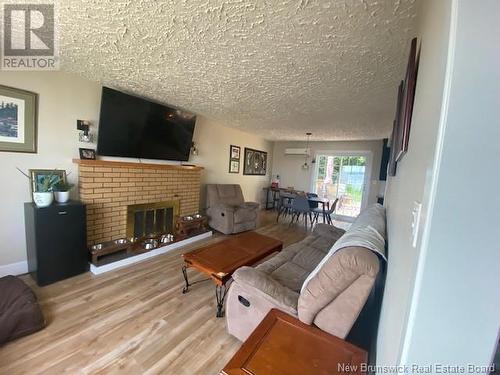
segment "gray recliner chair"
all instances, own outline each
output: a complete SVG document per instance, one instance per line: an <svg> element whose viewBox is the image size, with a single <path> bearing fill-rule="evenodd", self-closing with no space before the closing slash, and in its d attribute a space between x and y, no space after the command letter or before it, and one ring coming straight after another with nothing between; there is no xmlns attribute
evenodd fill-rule
<svg viewBox="0 0 500 375"><path fill-rule="evenodd" d="M234 184L209 184L207 187L207 214L210 227L225 234L231 234L256 229L258 224L258 216L259 204L255 202L245 202L240 185Z"/></svg>

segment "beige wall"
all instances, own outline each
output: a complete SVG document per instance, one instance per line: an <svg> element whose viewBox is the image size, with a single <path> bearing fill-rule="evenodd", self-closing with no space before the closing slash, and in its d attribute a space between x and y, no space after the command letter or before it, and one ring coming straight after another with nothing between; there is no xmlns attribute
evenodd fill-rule
<svg viewBox="0 0 500 375"><path fill-rule="evenodd" d="M387 279L391 291L383 312L384 320L378 330L384 333L378 349L391 356L397 351L399 342L392 336L401 318L393 312L398 312L407 300L392 292L411 284L412 288L399 365L406 366L415 364L432 369L431 373L442 373L446 366L453 366L451 373L490 373L489 365L494 361L498 343L500 302L499 285L500 248L498 244L498 214L500 207L498 162L500 130L500 113L498 106L500 96L499 49L495 48L500 30L498 19L500 4L497 0L471 1L435 1L427 0L422 11L422 51L415 111L416 121L412 126L413 138L409 140L411 153L401 166L400 173L390 184L389 228L392 232L389 242L389 264L394 253L414 261L417 252L418 257L413 286L413 264L405 263L389 266L390 274ZM407 236L409 232L408 205L412 199L420 199L427 208L416 252L409 245ZM417 173L419 180L404 180L412 173ZM434 153L429 149L435 141ZM411 182L420 182L413 188ZM439 363L444 366L437 372Z"/></svg>
<svg viewBox="0 0 500 375"><path fill-rule="evenodd" d="M314 171L314 164L307 170L302 169L301 167L305 160L304 156L296 155L285 155L285 148L306 148L306 142L275 142L273 152L273 163L272 176L280 175L280 185L283 187L293 187L299 190L311 191L311 182ZM310 146L311 152L310 163L314 155L319 152L367 152L371 155L372 161L372 165L367 204L376 202L379 188L378 182L382 151L382 140L376 140L374 141L343 141L321 142L311 142Z"/></svg>
<svg viewBox="0 0 500 375"><path fill-rule="evenodd" d="M57 168L72 172L68 179L74 182L77 178L77 168L72 162L72 158L78 158L78 148L85 145L79 146L76 119L85 119L96 122L99 114L100 96L100 87L98 83L87 81L73 75L50 72L1 72L0 77L0 84L22 89L38 93L38 152L34 154L22 153L0 152L0 169L1 173L0 198L0 266L26 260L24 221L23 203L31 200L28 180L17 171L16 166L25 171L29 169L46 169Z"/></svg>
<svg viewBox="0 0 500 375"><path fill-rule="evenodd" d="M247 201L263 202L265 198L262 188L270 183L270 174L272 162L273 143L256 136L235 129L224 127L206 118L199 117L196 127L193 139L196 144L199 151L199 155L191 158L190 162L202 166L206 169L202 175L202 207L204 207L205 197L205 192L204 185L212 183L222 183L241 184L244 196ZM245 146L251 148L268 152L268 168L266 176L255 176L243 175L243 163L244 159L243 155ZM230 145L241 146L240 174L229 173L229 159Z"/></svg>
<svg viewBox="0 0 500 375"><path fill-rule="evenodd" d="M408 152L398 164L396 176L388 178L385 203L387 211L389 257L386 283L379 330L377 357L377 362L382 365L393 365L398 363L407 327L409 307L415 281L415 274L420 253L421 240L414 249L411 244L411 225L413 202L422 202L420 233L426 225L429 205L429 191L434 171L434 159L442 106L449 40L451 1L435 1L429 0L421 2L418 15L418 36L421 47L420 61Z"/></svg>
<svg viewBox="0 0 500 375"><path fill-rule="evenodd" d="M16 166L24 170L57 168L72 172L68 179L75 183L78 175L76 166L72 162L72 158L78 158L78 147L95 147L95 145L78 143L77 119L85 119L97 124L99 115L101 88L99 83L85 80L75 75L59 72L1 72L0 77L0 84L35 92L39 94L38 117L38 154L0 152L0 169L1 175L0 196L0 274L11 271L13 263L25 262L26 258L23 203L31 200L28 180L16 170ZM189 162L206 167L203 176L202 183L238 183L242 185L245 196L248 200L262 200L262 187L268 183L269 177L243 176L241 167L240 174L228 174L229 144L242 146L242 153L245 146L269 152L269 170L271 162L272 143L255 136L237 130L224 127L199 117L194 138L201 154ZM78 196L75 190L72 195Z"/></svg>

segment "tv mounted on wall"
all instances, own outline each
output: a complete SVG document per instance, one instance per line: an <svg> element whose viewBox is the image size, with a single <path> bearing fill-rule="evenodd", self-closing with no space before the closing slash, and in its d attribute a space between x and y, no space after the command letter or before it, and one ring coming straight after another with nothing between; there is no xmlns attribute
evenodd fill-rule
<svg viewBox="0 0 500 375"><path fill-rule="evenodd" d="M98 155L111 156L182 161L188 161L196 119L195 115L115 90L107 87L103 87L102 93L97 150Z"/></svg>

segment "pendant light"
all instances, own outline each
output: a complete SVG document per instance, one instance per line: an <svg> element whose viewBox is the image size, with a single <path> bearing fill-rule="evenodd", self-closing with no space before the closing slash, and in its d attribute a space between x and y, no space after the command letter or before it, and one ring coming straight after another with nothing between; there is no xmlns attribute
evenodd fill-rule
<svg viewBox="0 0 500 375"><path fill-rule="evenodd" d="M309 132L306 133L307 139L306 143L305 156L305 161L303 165L302 164L302 169L307 170L309 169L308 159L309 157L309 146L310 136L313 134Z"/></svg>

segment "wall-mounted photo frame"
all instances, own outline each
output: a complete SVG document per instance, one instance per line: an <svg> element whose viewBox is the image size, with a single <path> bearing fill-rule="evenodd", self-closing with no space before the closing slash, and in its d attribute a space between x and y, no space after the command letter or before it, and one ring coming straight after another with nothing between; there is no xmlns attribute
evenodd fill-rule
<svg viewBox="0 0 500 375"><path fill-rule="evenodd" d="M10 87L0 85L0 151L12 152L33 153L37 153L37 101L38 95L35 93Z"/></svg>
<svg viewBox="0 0 500 375"><path fill-rule="evenodd" d="M230 162L229 173L239 173L240 169L240 162L238 161L231 160Z"/></svg>
<svg viewBox="0 0 500 375"><path fill-rule="evenodd" d="M85 160L95 160L96 158L96 153L94 149L83 148L79 148L80 159Z"/></svg>
<svg viewBox="0 0 500 375"><path fill-rule="evenodd" d="M45 179L50 178L50 180L55 182L57 181L61 181L65 183L67 182L66 170L41 169L31 169L29 170L31 182L30 190L31 188L31 193L39 191L38 186L43 183Z"/></svg>
<svg viewBox="0 0 500 375"><path fill-rule="evenodd" d="M389 141L390 152L387 172L389 176L396 176L396 158L399 153L398 134L400 126L400 119L399 115L401 110L403 91L404 82L402 80L398 88L397 104L395 118L393 122L393 128L390 140Z"/></svg>
<svg viewBox="0 0 500 375"><path fill-rule="evenodd" d="M233 160L238 160L239 162L240 158L241 149L239 146L231 145L230 146L230 159Z"/></svg>
<svg viewBox="0 0 500 375"><path fill-rule="evenodd" d="M244 152L244 162L243 175L266 175L267 171L267 152L266 152L245 147Z"/></svg>
<svg viewBox="0 0 500 375"><path fill-rule="evenodd" d="M403 156L408 150L409 138L412 116L415 94L419 60L419 52L417 55L417 38L412 38L411 45L405 78L403 82L403 90L401 100L400 110L398 114L399 118L397 126L397 138L394 139L397 145L396 161L400 161Z"/></svg>
<svg viewBox="0 0 500 375"><path fill-rule="evenodd" d="M240 146L230 145L230 149L229 168L229 173L239 173L240 169L240 164L241 150Z"/></svg>

